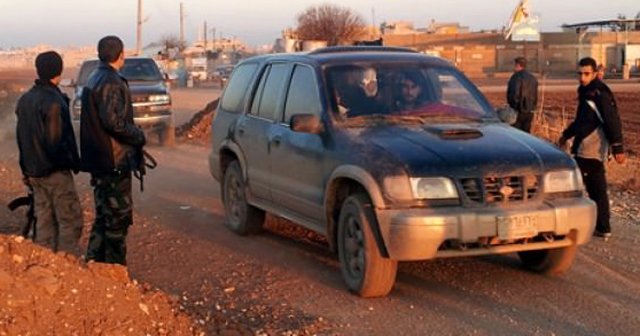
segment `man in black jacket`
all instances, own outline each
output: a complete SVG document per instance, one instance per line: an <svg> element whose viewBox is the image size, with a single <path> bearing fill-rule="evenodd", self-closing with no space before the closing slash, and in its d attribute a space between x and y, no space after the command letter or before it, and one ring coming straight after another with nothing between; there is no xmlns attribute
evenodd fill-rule
<svg viewBox="0 0 640 336"><path fill-rule="evenodd" d="M507 94L507 102L511 108L518 112L517 119L513 126L526 132L530 132L535 109L536 109L538 97L538 83L535 77L526 70L527 60L523 57L517 57L514 61L514 72L508 83Z"/></svg>
<svg viewBox="0 0 640 336"><path fill-rule="evenodd" d="M34 241L55 251L59 250L75 252L82 230L83 221L81 208L72 173L78 171L80 162L75 137L71 123L67 96L61 92L57 86L60 82L63 65L62 57L52 50L38 55L35 61L38 77L34 86L19 99L16 109L17 121L16 133L20 156L19 160L24 183L33 189L35 212L37 219Z"/></svg>
<svg viewBox="0 0 640 336"><path fill-rule="evenodd" d="M604 163L611 151L616 161L621 165L625 160L621 123L614 97L609 87L597 78L597 67L594 59L589 57L580 60L578 73L580 84L578 91L578 105L575 119L564 131L558 143L561 147L565 147L568 139L574 138L571 150L580 168L589 197L597 204L597 219L595 235L607 239L611 236L609 202L607 192L607 186Z"/></svg>
<svg viewBox="0 0 640 336"><path fill-rule="evenodd" d="M124 47L122 42L117 36L106 36L99 41L98 46L99 67L92 73L82 93L81 126L81 170L91 173L91 183L94 188L95 219L90 236L86 256L87 260L126 265L126 238L129 227L132 223L132 172L139 169L142 159L142 149L146 141L143 131L134 124L132 101L127 81L118 72L124 65Z"/></svg>

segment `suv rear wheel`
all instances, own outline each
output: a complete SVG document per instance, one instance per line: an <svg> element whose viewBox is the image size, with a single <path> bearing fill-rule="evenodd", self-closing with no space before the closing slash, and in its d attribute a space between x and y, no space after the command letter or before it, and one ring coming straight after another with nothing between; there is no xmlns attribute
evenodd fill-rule
<svg viewBox="0 0 640 336"><path fill-rule="evenodd" d="M232 161L225 171L222 186L223 200L225 212L225 223L228 228L239 235L246 235L261 232L265 217L265 212L247 203L245 191L246 186L240 166L239 161Z"/></svg>
<svg viewBox="0 0 640 336"><path fill-rule="evenodd" d="M347 198L343 204L340 214L338 225L338 250L342 274L349 290L363 297L372 297L385 296L390 292L394 284L397 271L397 261L385 258L380 254L372 228L373 225L377 225L377 221L373 212L371 203L366 194L358 193Z"/></svg>

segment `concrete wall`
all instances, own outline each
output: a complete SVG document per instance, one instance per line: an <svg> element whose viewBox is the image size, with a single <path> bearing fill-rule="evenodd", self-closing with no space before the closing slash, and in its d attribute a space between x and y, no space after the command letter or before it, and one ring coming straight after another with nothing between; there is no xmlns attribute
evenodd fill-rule
<svg viewBox="0 0 640 336"><path fill-rule="evenodd" d="M626 44L626 61L631 67L631 72L640 72L640 32L606 32L594 31L581 36L573 32L541 33L541 42L514 42L504 39L503 35L495 32L442 35L417 33L407 34L388 34L383 36L383 45L408 47L430 54L445 58L472 77L497 76L505 72L511 72L513 68L513 59L518 56L526 56L529 62L529 69L535 72L563 75L574 72L576 63L580 58L590 56L606 66L609 72L619 72L625 62L623 58Z"/></svg>

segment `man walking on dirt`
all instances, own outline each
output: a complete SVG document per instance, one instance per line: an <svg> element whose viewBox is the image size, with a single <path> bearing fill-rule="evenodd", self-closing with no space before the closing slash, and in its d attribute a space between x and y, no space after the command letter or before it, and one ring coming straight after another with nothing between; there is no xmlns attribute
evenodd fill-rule
<svg viewBox="0 0 640 336"><path fill-rule="evenodd" d="M17 124L16 133L20 156L19 162L23 175L23 183L33 190L33 199L37 221L34 230L34 242L56 251L75 252L82 231L83 221L81 208L72 173L78 173L80 161L75 137L71 123L69 108L69 98L58 88L63 68L63 61L60 55L53 50L39 54L36 58L35 63L38 76L33 87L20 98L16 106Z"/></svg>
<svg viewBox="0 0 640 336"><path fill-rule="evenodd" d="M132 172L139 169L142 159L142 149L146 141L143 131L134 124L132 103L127 81L117 72L123 67L125 59L123 42L117 36L106 36L99 41L98 46L99 67L92 73L82 93L81 144L81 170L91 173L91 184L94 188L95 220L90 235L86 256L87 260L126 265L126 237L133 218L131 190L132 186Z"/></svg>
<svg viewBox="0 0 640 336"><path fill-rule="evenodd" d="M611 237L609 201L607 191L607 186L604 163L611 151L617 163L622 164L625 160L621 123L614 97L609 87L597 78L597 65L593 58L588 57L580 60L578 73L580 85L578 89L578 103L577 112L574 120L563 132L558 142L559 146L565 147L567 140L573 138L573 145L571 150L582 173L583 180L589 196L597 204L597 221L594 235L606 239Z"/></svg>
<svg viewBox="0 0 640 336"><path fill-rule="evenodd" d="M507 95L507 102L511 108L518 112L516 121L513 126L526 132L530 133L532 122L538 99L538 83L535 77L526 70L527 60L523 57L517 57L514 61L514 72L508 82Z"/></svg>

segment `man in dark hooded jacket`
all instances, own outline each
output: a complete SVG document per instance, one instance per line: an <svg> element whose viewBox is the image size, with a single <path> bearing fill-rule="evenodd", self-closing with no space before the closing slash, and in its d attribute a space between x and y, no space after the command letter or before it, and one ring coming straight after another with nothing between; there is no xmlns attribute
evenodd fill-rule
<svg viewBox="0 0 640 336"><path fill-rule="evenodd" d="M538 83L536 79L531 73L526 70L527 60L523 57L517 57L514 61L514 72L508 83L507 94L507 102L511 108L518 112L516 121L513 126L526 132L530 132L535 110L538 102Z"/></svg>
<svg viewBox="0 0 640 336"><path fill-rule="evenodd" d="M89 239L86 258L93 261L126 265L126 238L129 226L133 223L132 206L132 173L140 168L142 161L142 149L146 141L143 131L134 124L132 102L127 80L117 72L124 66L124 47L122 42L117 36L106 36L99 41L98 46L99 67L92 73L82 93L81 124L81 170L91 173L91 183L94 188L95 219Z"/></svg>
<svg viewBox="0 0 640 336"><path fill-rule="evenodd" d="M60 82L63 65L62 57L52 50L38 55L35 61L38 77L34 86L19 99L16 109L17 121L16 133L20 156L19 160L24 183L32 188L34 197L36 225L34 241L55 251L75 252L82 230L83 221L81 208L72 173L78 171L80 162L75 137L71 123L68 98L57 86Z"/></svg>
<svg viewBox="0 0 640 336"><path fill-rule="evenodd" d="M595 236L602 237L606 240L611 236L609 201L607 191L607 186L604 163L608 160L609 150L613 153L616 162L622 164L625 160L621 123L614 97L608 86L598 79L596 61L589 57L580 60L578 73L580 85L578 89L578 105L575 119L563 132L558 142L561 147L565 147L568 139L574 138L571 150L581 171L584 183L590 198L597 204L597 218Z"/></svg>

